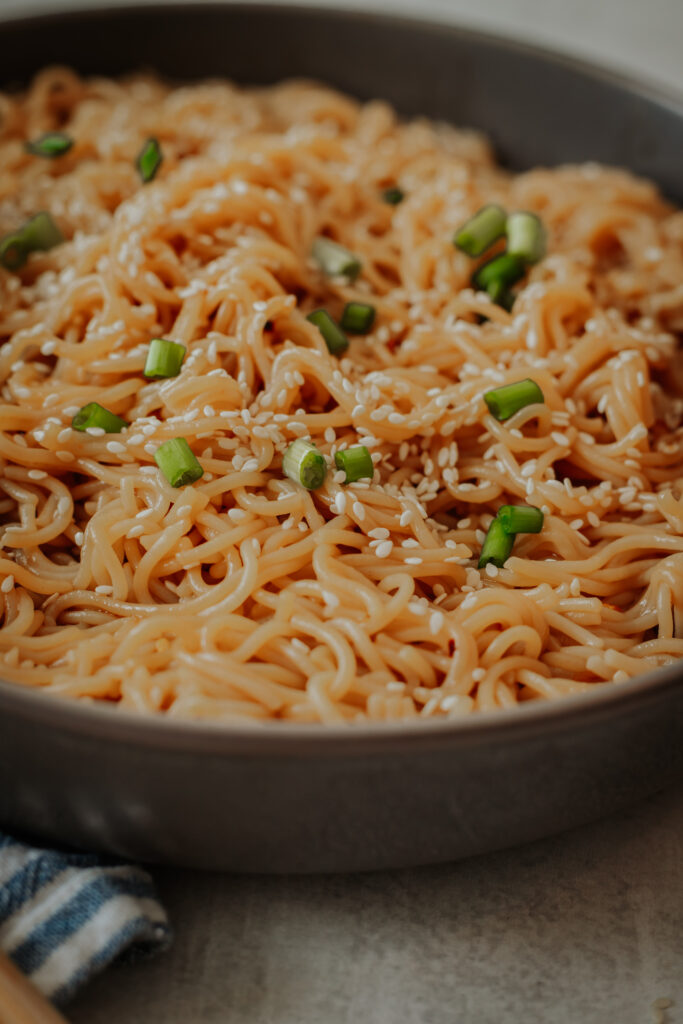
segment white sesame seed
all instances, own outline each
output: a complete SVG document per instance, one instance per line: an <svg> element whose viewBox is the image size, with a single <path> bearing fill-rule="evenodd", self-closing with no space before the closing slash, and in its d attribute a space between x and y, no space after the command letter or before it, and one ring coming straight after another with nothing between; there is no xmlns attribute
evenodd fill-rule
<svg viewBox="0 0 683 1024"><path fill-rule="evenodd" d="M385 558L389 556L393 549L393 543L389 540L382 540L376 546L375 553L378 558Z"/></svg>
<svg viewBox="0 0 683 1024"><path fill-rule="evenodd" d="M420 557L409 557L404 559L404 564L415 565L420 565L423 563L423 559Z"/></svg>
<svg viewBox="0 0 683 1024"><path fill-rule="evenodd" d="M5 578L0 586L0 589L5 593L9 593L14 586L14 576L11 574Z"/></svg>
<svg viewBox="0 0 683 1024"><path fill-rule="evenodd" d="M443 626L445 619L442 611L435 611L430 615L429 626L429 630L432 635L437 635Z"/></svg>
<svg viewBox="0 0 683 1024"><path fill-rule="evenodd" d="M365 518L365 510L362 504L358 501L354 501L352 508L353 513L356 518L362 522Z"/></svg>
<svg viewBox="0 0 683 1024"><path fill-rule="evenodd" d="M490 562L485 566L486 575L491 578L494 578L498 576L499 570L497 566Z"/></svg>
<svg viewBox="0 0 683 1024"><path fill-rule="evenodd" d="M126 448L121 442L115 441L111 441L106 443L106 449L111 453L115 454L119 454L125 452Z"/></svg>
<svg viewBox="0 0 683 1024"><path fill-rule="evenodd" d="M368 536L374 539L380 540L384 540L389 538L390 534L389 530L385 528L378 528L373 529L368 532Z"/></svg>
<svg viewBox="0 0 683 1024"><path fill-rule="evenodd" d="M33 469L28 471L28 477L33 480L40 480L46 478L48 474L44 470Z"/></svg>
<svg viewBox="0 0 683 1024"><path fill-rule="evenodd" d="M473 681L477 682L482 681L486 674L486 670L480 667L472 670L472 677Z"/></svg>

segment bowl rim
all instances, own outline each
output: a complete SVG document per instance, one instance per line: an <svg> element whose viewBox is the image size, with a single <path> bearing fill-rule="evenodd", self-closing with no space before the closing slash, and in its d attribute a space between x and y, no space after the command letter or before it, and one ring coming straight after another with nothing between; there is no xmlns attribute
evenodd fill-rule
<svg viewBox="0 0 683 1024"><path fill-rule="evenodd" d="M145 714L100 703L57 696L48 690L0 680L0 712L39 726L46 725L66 733L86 734L90 739L106 738L128 746L144 746L199 755L234 754L257 757L285 755L289 757L364 755L405 751L407 743L415 752L455 743L479 745L483 739L524 741L532 737L551 738L576 726L597 727L607 718L632 715L636 709L670 700L676 691L683 693L683 660L619 683L595 683L595 689L556 699L532 701L513 708L479 712L461 717L390 722L325 725L272 720L249 722L175 718L163 713ZM168 0L157 2L126 0L119 4L93 7L88 0L79 0L65 9L38 9L32 12L0 12L0 31L25 26L46 32L53 23L86 19L98 21L170 13L207 14L220 12L227 15L266 17L271 14L299 19L314 16L321 20L402 25L407 29L451 34L519 55L523 59L540 60L663 106L683 120L683 97L660 84L546 46L433 17L419 17L383 11L260 2L243 2Z"/></svg>

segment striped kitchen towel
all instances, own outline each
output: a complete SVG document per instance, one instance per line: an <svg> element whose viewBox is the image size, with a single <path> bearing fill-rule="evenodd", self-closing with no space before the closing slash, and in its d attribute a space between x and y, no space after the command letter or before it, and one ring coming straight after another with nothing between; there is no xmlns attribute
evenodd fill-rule
<svg viewBox="0 0 683 1024"><path fill-rule="evenodd" d="M171 933L166 914L158 901L153 883L147 872L133 865L99 858L89 854L68 853L32 847L0 833L0 947L40 991L56 1003L64 1003L94 974L123 954L148 953L165 949L170 943Z"/></svg>

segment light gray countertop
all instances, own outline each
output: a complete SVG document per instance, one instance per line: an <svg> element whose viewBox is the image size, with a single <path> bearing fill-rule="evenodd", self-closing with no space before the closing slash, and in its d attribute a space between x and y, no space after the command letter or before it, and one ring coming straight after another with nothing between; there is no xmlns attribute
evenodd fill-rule
<svg viewBox="0 0 683 1024"><path fill-rule="evenodd" d="M222 876L157 868L154 873L177 934L173 950L156 960L114 967L98 979L66 1012L72 1024L348 1024L646 1024L683 1022L683 784L605 821L527 846L452 865L357 876L283 878ZM476 7L468 0L338 0L337 6L390 9L454 20L537 41L621 68L683 93L683 0L478 0ZM0 15L67 6L58 0L0 0ZM675 1001L662 1016L651 1007L658 997Z"/></svg>

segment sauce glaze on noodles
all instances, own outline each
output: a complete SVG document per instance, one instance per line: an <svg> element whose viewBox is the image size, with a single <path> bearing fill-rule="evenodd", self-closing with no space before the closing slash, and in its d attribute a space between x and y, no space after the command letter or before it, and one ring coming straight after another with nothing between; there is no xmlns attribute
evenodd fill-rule
<svg viewBox="0 0 683 1024"><path fill-rule="evenodd" d="M683 654L683 527L680 373L674 369L678 332L683 331L683 215L664 204L653 185L593 164L510 175L497 167L481 137L422 121L400 124L386 103L359 104L322 87L299 82L251 92L218 82L171 90L153 79L82 81L64 69L42 73L25 95L1 98L0 232L11 231L39 209L49 210L69 240L48 253L34 254L18 276L0 271L2 516L0 675L65 696L112 701L140 711L228 720L362 721L463 714L587 690L667 663ZM549 232L549 255L530 272L510 314L470 289L471 261L452 247L453 230L487 202L539 212ZM329 458L341 445L366 444L376 460L373 483L339 484L333 466L322 489L310 494L281 474L282 452L297 437L310 437ZM546 510L543 532L519 538L503 570L475 568L483 535L503 502L534 504ZM342 361L331 356L306 313L323 305L335 316L350 299L373 302L378 314L372 334L354 340ZM161 441L185 436L206 472L197 484L174 491L152 460ZM526 376L538 381L547 399L500 424L488 414L482 392ZM335 238L361 257L364 270L356 285L323 278L308 256L319 234ZM178 378L150 383L142 377L147 344L156 335L182 342L189 350ZM132 423L122 435L94 436L70 428L75 410L94 400ZM58 127L77 140L70 153L53 162L28 156L23 142ZM147 136L159 138L165 159L156 181L142 186L133 162ZM397 208L382 202L382 189L398 182L407 196Z"/></svg>

